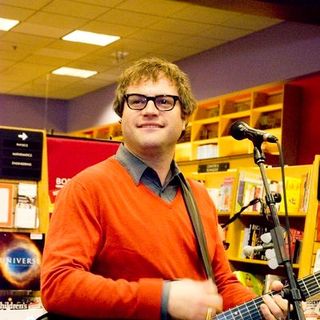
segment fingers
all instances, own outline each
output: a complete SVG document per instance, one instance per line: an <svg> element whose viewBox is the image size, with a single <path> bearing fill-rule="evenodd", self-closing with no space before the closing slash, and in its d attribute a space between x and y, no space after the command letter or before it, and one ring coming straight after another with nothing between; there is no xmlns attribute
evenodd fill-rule
<svg viewBox="0 0 320 320"><path fill-rule="evenodd" d="M287 299L283 299L280 295L275 295L272 297L269 295L265 295L262 297L264 302L265 303L260 306L260 309L263 315L266 320L272 320L276 319L278 320L285 319L287 315L288 303Z"/></svg>
<svg viewBox="0 0 320 320"><path fill-rule="evenodd" d="M184 279L184 280L175 281L171 283L168 300L168 312L174 319L201 320L212 319L216 314L222 310L222 297L218 294L217 289L212 280L198 281L188 280Z"/></svg>
<svg viewBox="0 0 320 320"><path fill-rule="evenodd" d="M283 284L278 280L276 280L272 282L270 288L271 290L276 291L281 291L283 288Z"/></svg>

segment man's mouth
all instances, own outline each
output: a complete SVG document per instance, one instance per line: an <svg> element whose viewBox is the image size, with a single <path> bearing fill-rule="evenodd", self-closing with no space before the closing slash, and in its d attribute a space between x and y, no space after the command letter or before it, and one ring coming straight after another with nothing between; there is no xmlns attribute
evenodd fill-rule
<svg viewBox="0 0 320 320"><path fill-rule="evenodd" d="M136 127L140 128L163 128L164 126L159 124L151 123L144 123L146 124L141 124Z"/></svg>

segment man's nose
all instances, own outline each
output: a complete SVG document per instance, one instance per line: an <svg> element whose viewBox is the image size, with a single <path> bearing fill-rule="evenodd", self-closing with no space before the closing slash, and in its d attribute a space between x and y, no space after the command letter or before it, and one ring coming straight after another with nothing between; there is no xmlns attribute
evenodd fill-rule
<svg viewBox="0 0 320 320"><path fill-rule="evenodd" d="M159 110L158 109L156 106L155 101L151 100L150 99L147 103L146 107L143 110L143 111L155 113L158 113Z"/></svg>

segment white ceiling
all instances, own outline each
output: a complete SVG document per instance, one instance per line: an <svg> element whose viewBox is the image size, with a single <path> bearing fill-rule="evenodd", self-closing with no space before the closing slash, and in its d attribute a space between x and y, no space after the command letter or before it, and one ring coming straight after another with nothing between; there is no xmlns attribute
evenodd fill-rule
<svg viewBox="0 0 320 320"><path fill-rule="evenodd" d="M147 56L160 56L171 61L176 61L239 38L281 22L282 20L227 11L190 4L180 1L158 0L0 0L0 17L20 20L21 23L8 32L0 31L0 93L26 96L65 99L71 99L114 83L120 72L134 60ZM61 37L76 29L121 36L120 40L106 47L62 41ZM87 79L63 76L52 75L51 71L62 66L66 66L99 71L96 75Z"/></svg>

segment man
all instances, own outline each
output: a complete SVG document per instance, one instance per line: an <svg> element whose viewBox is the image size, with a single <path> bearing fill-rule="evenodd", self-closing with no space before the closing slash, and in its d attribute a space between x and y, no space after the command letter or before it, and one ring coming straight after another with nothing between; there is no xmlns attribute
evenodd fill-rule
<svg viewBox="0 0 320 320"><path fill-rule="evenodd" d="M217 214L214 205L204 187L199 183L189 180L201 217L215 280L207 279L201 259L198 254L196 238L183 199L178 176L179 170L174 160L175 146L196 106L187 77L177 66L157 58L149 58L138 61L125 71L119 80L113 108L121 118L124 141L115 156L85 170L72 179L59 193L46 240L42 270L42 297L45 308L50 312L77 318L104 319L181 319L200 320L211 319L217 313L253 298L253 294L239 283L231 272L218 231ZM287 301L278 296L273 299L268 296L260 309L267 320L285 318ZM282 289L279 283L274 289Z"/></svg>

